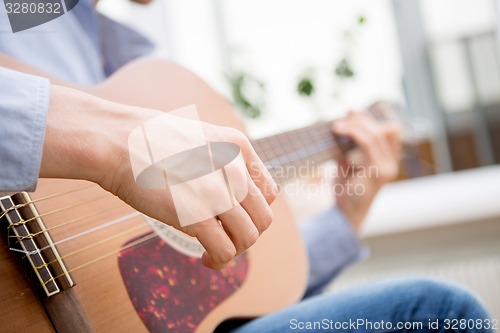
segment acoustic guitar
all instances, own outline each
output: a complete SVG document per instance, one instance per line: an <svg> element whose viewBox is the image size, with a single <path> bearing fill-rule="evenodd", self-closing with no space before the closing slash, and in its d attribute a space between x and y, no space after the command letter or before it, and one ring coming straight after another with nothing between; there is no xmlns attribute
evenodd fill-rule
<svg viewBox="0 0 500 333"><path fill-rule="evenodd" d="M82 181L50 179L40 179L35 193L0 194L1 235L0 244L0 332L199 332L212 332L220 322L232 318L252 318L272 312L298 301L302 296L307 282L308 268L306 252L284 198L280 196L273 205L274 222L251 249L231 262L226 268L218 271L205 268L198 256L201 245L195 240L165 225L141 215L112 195L94 184ZM196 105L201 120L244 130L231 105L194 74L175 64L159 60L141 59L127 65L103 83L93 87L79 87L52 79L53 83L74 87L115 102L168 111L192 104ZM298 166L308 163L319 163L338 156L342 151L354 146L347 138L340 143L331 135L329 122L315 125L251 142L262 160L275 171L277 167ZM0 56L0 66L51 78L39 71L5 56Z"/></svg>

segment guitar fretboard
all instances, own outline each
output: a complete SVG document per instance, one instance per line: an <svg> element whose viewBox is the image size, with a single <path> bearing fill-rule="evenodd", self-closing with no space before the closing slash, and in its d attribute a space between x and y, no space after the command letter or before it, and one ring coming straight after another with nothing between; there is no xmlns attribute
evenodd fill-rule
<svg viewBox="0 0 500 333"><path fill-rule="evenodd" d="M298 168L305 167L313 167L328 160L338 158L344 152L353 148L355 145L350 138L334 136L331 130L332 122L320 122L313 125L268 137L252 141L252 144L257 153L269 170L276 182L282 183L296 176Z"/></svg>

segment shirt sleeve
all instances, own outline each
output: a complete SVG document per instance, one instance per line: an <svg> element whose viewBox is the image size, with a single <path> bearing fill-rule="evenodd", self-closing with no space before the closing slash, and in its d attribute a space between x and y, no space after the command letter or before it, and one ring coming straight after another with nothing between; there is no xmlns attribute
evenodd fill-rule
<svg viewBox="0 0 500 333"><path fill-rule="evenodd" d="M103 65L106 76L109 76L124 65L133 60L143 56L149 55L155 50L155 45L147 37L127 26L115 21L104 15L98 13L97 17L101 43L101 52L103 60Z"/></svg>
<svg viewBox="0 0 500 333"><path fill-rule="evenodd" d="M44 136L49 104L50 84L47 79L21 73L0 67L0 191L33 191L36 187L40 167Z"/></svg>
<svg viewBox="0 0 500 333"><path fill-rule="evenodd" d="M301 231L307 248L310 266L309 279L307 290L305 296L306 297L319 293L324 287L346 267L364 258L368 255L368 250L362 245L357 236L350 223L343 213L338 207L334 206L311 220L301 224Z"/></svg>

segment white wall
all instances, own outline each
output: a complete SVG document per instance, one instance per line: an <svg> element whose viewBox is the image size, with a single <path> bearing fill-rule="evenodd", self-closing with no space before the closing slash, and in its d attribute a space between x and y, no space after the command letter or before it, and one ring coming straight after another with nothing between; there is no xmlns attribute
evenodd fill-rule
<svg viewBox="0 0 500 333"><path fill-rule="evenodd" d="M477 72L476 80L478 85L475 89L468 67L466 50L462 42L463 38L472 37L495 31L496 27L496 8L493 0L420 0L423 22L427 37L431 46L431 59L434 69L439 99L444 109L449 112L464 112L474 107L474 89L478 90L480 100L483 104L496 103L500 101L500 96L498 92L500 88L500 77L498 73L498 62L495 51L494 39L485 37L481 40L476 40L473 45L473 67Z"/></svg>
<svg viewBox="0 0 500 333"><path fill-rule="evenodd" d="M334 0L158 0L146 7L131 4L124 0L100 0L99 9L108 15L134 26L148 35L160 45L159 55L167 56L196 72L224 95L230 96L229 85L224 75L227 68L244 69L265 82L267 94L264 117L256 121L247 121L247 126L253 136L261 136L291 128L298 127L317 120L318 116L329 118L342 116L350 107L361 108L379 98L394 100L401 100L401 66L390 0L350 1ZM363 14L368 21L358 32L351 58L357 76L341 87L334 79L333 71L344 50L342 32L356 25L356 19ZM314 103L297 95L296 86L299 77L307 67L314 67L318 74L318 93ZM231 67L226 60L227 54L231 55ZM223 17L217 15L217 4ZM340 97L335 99L334 94L340 91ZM224 45L229 47L229 54Z"/></svg>
<svg viewBox="0 0 500 333"><path fill-rule="evenodd" d="M420 0L423 19L427 34L431 40L439 40L453 38L464 35L470 35L490 29L495 26L495 6L493 0Z"/></svg>
<svg viewBox="0 0 500 333"><path fill-rule="evenodd" d="M249 123L251 132L258 136L293 127L299 127L316 120L318 116L312 103L297 95L295 91L298 78L307 67L314 67L318 74L318 93L316 105L322 117L330 118L341 116L349 108L361 108L379 98L394 100L400 99L401 67L395 29L389 1L381 0L362 1L320 0L253 0L222 0L226 20L227 44L236 51L234 67L248 69L256 76L264 81L269 93L266 113L263 119ZM366 25L358 30L355 46L352 50L352 61L357 77L342 87L334 80L333 71L344 50L342 32L356 26L356 19L361 15L366 16ZM340 98L334 98L334 93L340 91Z"/></svg>

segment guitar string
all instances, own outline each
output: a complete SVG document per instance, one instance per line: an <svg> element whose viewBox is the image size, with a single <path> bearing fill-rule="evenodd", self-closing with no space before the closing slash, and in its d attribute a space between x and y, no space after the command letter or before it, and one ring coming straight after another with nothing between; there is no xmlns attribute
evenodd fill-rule
<svg viewBox="0 0 500 333"><path fill-rule="evenodd" d="M282 164L277 166L284 166L282 165L292 164L298 161L304 160L304 158L300 157L301 156L292 158L286 155L282 155L282 156L286 156L287 160L286 162L281 161ZM327 143L325 139L324 146L319 149L312 154L319 154L325 152L329 150L333 147L337 146L338 145L334 143L329 145ZM422 166L431 168L434 171L438 170L438 168L436 164L420 158L419 162L422 163ZM411 157L411 154L402 150L400 153L401 159L404 159L406 157ZM272 160L274 161L275 160L279 160L282 158L281 156ZM265 165L270 168L274 168L275 167L271 166ZM291 153L287 155L293 155L296 153Z"/></svg>
<svg viewBox="0 0 500 333"><path fill-rule="evenodd" d="M18 206L25 206L29 204L52 198L69 193L89 188L93 185L85 187L76 189L69 191L48 196L46 197L30 201ZM91 229L87 231L62 240L52 245L56 245L61 243L84 235L88 233L96 231L109 226L116 223L109 224L109 223L99 227ZM325 142L323 142L309 147L316 147L317 153L330 148L336 145L335 143L327 144L325 146ZM87 246L80 251L75 252L80 252L86 250L104 243L119 236L114 237L109 237L108 239L104 239L92 245ZM52 212L43 214L25 221L23 222L26 223L37 218L41 217L57 212L62 211L66 209L73 208L71 206L59 209ZM287 163L291 163L296 161L302 159L301 157L290 158L291 153L278 157L282 160L284 156L287 160L286 164ZM117 223L124 221L133 216L139 215L137 213L133 213L129 217L125 216L123 220L115 221ZM60 226L57 226L52 228L44 230L36 234L32 234L35 236L40 233L51 230ZM100 259L98 258L81 266L82 267L86 266ZM51 246L47 246L37 251L31 253L37 253L46 249ZM73 207L93 201L100 199L98 198L86 202L75 205ZM64 223L67 224L73 223L82 219L80 218L68 223ZM105 257L117 252L118 251L114 251L110 253L103 256ZM428 162L424 160L423 162L432 166L435 167L433 164ZM4 216L8 211L2 214L0 218ZM323 147L318 147L319 144L323 144ZM24 251L19 251L28 254L28 252ZM55 260L60 260L64 258L59 258ZM72 253L68 255L73 255L76 253ZM131 229L135 231L135 228ZM17 249L11 249L14 250L19 250ZM143 227L144 225L139 226ZM74 269L81 268L79 267Z"/></svg>
<svg viewBox="0 0 500 333"><path fill-rule="evenodd" d="M278 157L266 161L265 166L269 168L273 168L280 167L284 165L291 164L298 161L303 160L309 155L316 154L320 153L324 151L329 150L337 145L334 141L332 144L331 140L324 140L316 144L307 146L293 152L281 155Z"/></svg>
<svg viewBox="0 0 500 333"><path fill-rule="evenodd" d="M91 214L81 216L72 220L56 225L52 227L43 229L37 232L33 233L23 236L17 236L9 235L9 237L18 239L18 242L16 244L23 240L26 239L35 237L46 232L52 231L59 228L68 226L72 224L76 223L82 220L87 219L94 217L103 213L102 211L98 211ZM44 217L49 214L40 214L28 219L24 222L27 223L33 220ZM120 209L122 207L116 207L112 209L104 211L107 213L116 210Z"/></svg>
<svg viewBox="0 0 500 333"><path fill-rule="evenodd" d="M106 258L119 252L141 244L156 237L160 237L157 234L153 233L152 234L144 236L128 244L117 249L95 258L85 263L71 269L66 272L68 273L63 273L49 279L41 285L45 285L66 275L86 267ZM121 236L123 236L148 225L143 224L129 229L123 232L107 238L88 246L76 251L70 253L64 256L60 257L46 265L52 264L58 261L73 255L77 253L82 252L94 247L108 242ZM43 267L35 267L35 269L40 269ZM57 241L54 245L60 244Z"/></svg>
<svg viewBox="0 0 500 333"><path fill-rule="evenodd" d="M107 253L94 259L87 262L69 270L65 273L60 274L46 281L41 285L43 286L51 282L68 274L104 259L121 251L126 250L134 246L140 245L140 244L159 236L154 233L149 235L142 237L132 242L113 251Z"/></svg>
<svg viewBox="0 0 500 333"><path fill-rule="evenodd" d="M295 147L293 144L287 144L292 148L292 152L288 152L284 149L280 148L283 153L277 154L274 146L269 144L266 149L262 149L262 154L267 156L271 151L273 158L268 158L265 164L268 168L274 168L291 164L304 160L313 155L317 155L337 147L340 145L337 142L332 136L330 131L318 129L318 131L312 134L309 134L307 140L314 143L307 145L302 144L300 148ZM298 137L299 141L303 142L301 137ZM318 136L320 140L314 139ZM292 141L289 138L284 140ZM330 133L327 137L325 133Z"/></svg>
<svg viewBox="0 0 500 333"><path fill-rule="evenodd" d="M290 164L302 159L304 154L311 153L307 151L307 148L315 148L312 154L319 153L337 145L334 141L328 144L329 140L325 140L322 142L305 147L298 151L291 152L270 160L270 162L276 162L274 161L282 162L279 164ZM137 229L145 226L145 224L129 229L130 230L114 235L116 236L109 237L93 244L56 259L55 261L61 260L66 257L70 256L107 242L122 235L129 233ZM73 269L69 272L82 268L115 253L119 251L136 245L142 242L157 236L153 234L152 237L144 237L144 240L138 240L138 241L104 255ZM73 190L39 199L30 201L9 209L11 210L21 208L33 203L69 193L91 187L92 185L90 186ZM26 223L38 218L67 209L72 208L73 207L68 207L56 210L52 212L43 214L24 221ZM63 240L65 241L79 237L88 232L85 232ZM32 235L35 236L40 233L52 230L57 227L53 227ZM268 167L274 167L276 164L268 162ZM0 219L9 212L9 210L0 215ZM97 228L94 230L88 230L89 233L102 228ZM72 223L82 219L75 219ZM56 245L63 242L61 241L53 245ZM52 278L55 279L65 274ZM50 280L44 283L50 283ZM282 161L286 159L286 163ZM53 262L47 263L49 264L54 263ZM70 224L69 222L64 225Z"/></svg>
<svg viewBox="0 0 500 333"><path fill-rule="evenodd" d="M85 251L91 248L110 241L116 238L139 229L146 225L141 225L136 227L135 227L111 237L109 237L86 247L68 254L62 257L57 258L56 260L47 264L51 264L56 261L61 260L77 253ZM118 252L120 249L119 249L99 257L84 264L69 271L70 272L84 267L96 262L102 259ZM138 244L142 242L140 241L129 245L130 246L122 247L121 249L125 249ZM63 276L64 274L55 277L54 279L56 279ZM145 241L153 237L147 237L143 240ZM45 282L45 284L50 282L51 280ZM40 268L42 267L38 267L38 269Z"/></svg>
<svg viewBox="0 0 500 333"><path fill-rule="evenodd" d="M26 255L35 255L49 248L83 236L97 231L117 224L122 223L130 219L142 215L138 212L134 212L121 217L120 217L108 222L95 227L73 235L69 237L59 240L39 249L32 251L27 251L15 248L9 248L10 251L22 253Z"/></svg>
<svg viewBox="0 0 500 333"><path fill-rule="evenodd" d="M31 252L10 247L10 250L23 253L29 255L35 255L52 246L71 240L107 227L116 224L115 220L78 234L70 236L55 243ZM101 199L103 197L99 197L83 202L81 202L75 205L68 206L46 213L38 215L22 221L9 225L8 229L21 225L23 225L39 218L63 211ZM67 225L82 220L82 216L69 222L50 228L46 228L36 233L32 233L23 236L9 235L12 238L17 238L16 244L27 238L33 238L40 234L47 232L63 225ZM307 147L309 148L314 146L319 148L316 148L317 152L324 150L328 150L332 145L325 141ZM285 154L278 159L283 163L291 163L295 161ZM130 218L138 215L140 213L131 213ZM124 220L118 219L118 223L126 220L130 217L126 216ZM45 198L52 198L59 195L53 195ZM285 162L281 161L284 158L288 160ZM39 200L33 200L30 202L41 201ZM30 203L26 203L22 205L25 206ZM302 153L306 153L305 149ZM300 155L297 159L301 159Z"/></svg>
<svg viewBox="0 0 500 333"><path fill-rule="evenodd" d="M43 214L38 214L26 220L22 219L19 222L11 224L7 228L7 230L12 230L12 228L22 225L24 225L29 222L37 219L43 217L59 212L64 211L80 206L99 200L103 198L102 196L83 202L79 202L78 204L72 205ZM38 235L60 227L69 225L77 222L83 219L83 217L80 217L73 220L47 229L44 224L44 228L38 232L34 233L32 232L26 235L21 236L17 235L8 234L8 238L14 238L17 240L13 245L18 244L25 239L32 239ZM9 241L9 249L15 252L27 252L12 247L10 240ZM37 254L44 249L32 253L31 255ZM100 212L96 214L90 214L90 216L102 213ZM48 245L46 248L50 247L52 245ZM71 239L76 238L72 236Z"/></svg>
<svg viewBox="0 0 500 333"><path fill-rule="evenodd" d="M38 215L23 221L11 225L7 228L10 228L27 223L36 219L55 213L66 210L101 199L103 197L98 197L90 200L73 205L64 207L47 213ZM74 219L74 220L48 229L46 228L36 233L30 233L29 235L19 236L11 235L8 237L17 238L17 242L27 238L32 238L40 234L56 228L78 222L84 218L82 217ZM296 153L296 157L291 159L290 154L281 156L277 160L284 164L289 164L302 159L301 155ZM316 149L315 153L319 153L330 149L331 147L336 145L335 142L328 144L328 140L315 145ZM108 226L108 224L104 224L99 227L94 228L59 241L61 243L87 234ZM45 198L45 199L57 197L62 194L56 194ZM10 248L14 251L28 252L13 248ZM132 213L132 216L136 216L140 213ZM37 251L41 251L49 247L45 247ZM36 202L41 200L33 200L30 202ZM282 159L286 158L286 162ZM37 252L32 253L36 254Z"/></svg>
<svg viewBox="0 0 500 333"><path fill-rule="evenodd" d="M14 223L10 224L7 228L7 229L11 229L18 226L24 225L39 218L48 216L57 213L66 211L74 208L80 206L85 205L98 200L102 199L104 196L98 196L100 197L95 197L86 201L79 202L76 204L70 205L42 214L38 214L27 219L22 219L21 221Z"/></svg>
<svg viewBox="0 0 500 333"><path fill-rule="evenodd" d="M273 157L266 162L279 162L277 163L269 163L269 167L272 168L278 166L283 163L288 164L301 160L302 156L295 157L292 159L288 158L292 155L297 155L297 150L304 151L310 147L314 147L315 144L305 147L296 148L293 143L295 141L301 141L303 135L306 134L308 140L310 140L314 143L318 143L316 137L321 138L323 142L333 141L326 149L339 145L333 138L331 134L331 122L319 122L311 126L276 135L270 138L261 139L254 142L258 149L267 157L268 153L271 152ZM394 108L390 105L388 110L385 104L383 105L373 105L368 108L367 112L373 116L376 120L393 119L392 112L386 111ZM286 141L286 144L292 146L292 152L288 153L284 149L280 148L286 154L281 154L277 157L276 151L270 141L273 141L278 143L281 148L283 141ZM330 137L330 140L323 138L325 137ZM289 138L295 134L295 138ZM318 148L321 152L322 148Z"/></svg>
<svg viewBox="0 0 500 333"><path fill-rule="evenodd" d="M7 228L11 228L19 225L24 224L39 218L55 213L73 208L80 205L84 205L90 202L101 199L101 196L75 205L69 206L59 209L53 211L48 213L38 215L29 219L11 225ZM47 232L56 228L78 222L85 217L81 217L75 219L72 221L61 224L48 229L46 228L36 233L31 233L28 235L21 236L11 235L8 237L17 238L17 243L24 239L36 237L38 235ZM58 242L61 243L76 238L109 226L108 224L104 224L99 227L94 228L81 233L69 237ZM295 155L298 157L292 158L286 155L284 155L277 159L283 164L288 163L292 163L303 158L299 155ZM321 142L321 146L315 145L317 148L314 153L320 153L321 151L325 151L332 147L332 144L328 144L328 142ZM16 251L27 253L29 252L13 248L10 249ZM46 197L45 199L55 197L61 194ZM97 213L95 214L91 214L86 217L90 217L101 213ZM137 216L139 213L132 213L132 216ZM49 247L45 247L37 251L42 251ZM283 157L287 159L287 162L283 161ZM38 200L34 200L31 202L40 201ZM39 252L34 252L31 254L35 254ZM333 147L337 144L333 143ZM432 163L427 163L430 164L432 167Z"/></svg>
<svg viewBox="0 0 500 333"><path fill-rule="evenodd" d="M14 205L1 213L0 214L0 219L1 219L6 216L9 212L23 208L31 204L33 204L58 197L62 196L79 191L83 190L88 189L95 186L94 184L92 184L74 189L68 191L60 192L40 198L32 200L27 201L20 204Z"/></svg>
<svg viewBox="0 0 500 333"><path fill-rule="evenodd" d="M30 203L34 203L58 197L72 193L88 189L97 186L94 184L90 184L83 186L65 191L59 192L52 194L33 200L30 201Z"/></svg>
<svg viewBox="0 0 500 333"><path fill-rule="evenodd" d="M41 266L34 267L35 270L39 270L80 252L86 251L90 249L109 242L112 240L133 232L149 226L146 224L141 224L131 228L129 228L122 232L106 238L80 249L56 258L52 261ZM78 269L82 268L123 250L139 244L152 238L148 235L147 237L143 237L132 243L119 249L110 252L98 257L68 271L50 279L44 282L42 285L46 285L52 281ZM98 230L111 225L125 221L140 213L133 213L117 219L105 224L105 225L75 236L81 236L84 234ZM11 248L10 250L23 253L26 255L33 255L51 247L58 245L64 241L75 238L77 237L69 237L69 238L59 241L36 251L29 252ZM157 236L155 233L153 236Z"/></svg>
<svg viewBox="0 0 500 333"><path fill-rule="evenodd" d="M51 261L44 264L40 266L34 266L35 270L38 270L53 264L59 261L61 261L81 252L86 251L98 246L106 243L113 240L141 229L149 226L146 224L142 224L131 228L129 228L121 232L117 233L112 236L103 239L97 242L91 244L84 247L80 247L79 249L58 257Z"/></svg>
<svg viewBox="0 0 500 333"><path fill-rule="evenodd" d="M317 155L339 146L339 145L335 140L324 139L323 140L294 151L288 153L282 154L277 157L269 159L264 163L267 168L271 169L292 164L296 162L304 160L310 155ZM419 159L423 167L429 167L434 171L438 170L437 165L421 158ZM270 151L274 156L278 155L272 145L267 148L262 150L263 155L268 155ZM401 153L401 159L412 155L401 148L400 155ZM406 146L410 148L416 147L417 143L415 142L407 142ZM319 133L317 136L322 136Z"/></svg>
<svg viewBox="0 0 500 333"><path fill-rule="evenodd" d="M69 194L75 192L80 191L91 188L95 186L94 184L89 184L89 185L81 187L76 188L71 190L57 193L33 200L28 201L21 204L15 205L6 210L0 214L0 219L6 215L11 211L20 209L32 204L57 197ZM279 161L283 159L287 159L283 164L289 164L295 161L288 158L295 153L289 153L274 159L273 161ZM320 124L323 126L316 126L316 131L308 136L310 137L319 136L324 130L324 124ZM34 217L34 218L26 221L22 221L17 224L13 225L14 226L20 225L29 222L38 217ZM306 148L313 148L318 145L317 141L316 143L302 149L304 153ZM295 131L298 133L304 132L308 133L304 129L300 129ZM329 146L324 148L318 148L319 151L331 148ZM271 168L276 167L272 163L267 167ZM336 144L333 140L331 146L335 146ZM258 140L254 142L258 145L260 144ZM327 140L322 140L325 142L319 142L324 144ZM262 152L266 155L266 149ZM272 145L270 147L273 152L274 152ZM294 159L298 160L301 158L296 158ZM291 139L286 139L289 141ZM48 213L44 215L48 215Z"/></svg>
<svg viewBox="0 0 500 333"><path fill-rule="evenodd" d="M24 207L30 204L38 202L60 196L68 194L74 192L87 189L95 186L93 183L88 185L71 190L58 193L26 202L21 204L16 205L6 210L0 214L0 219L2 218L11 211L19 209ZM330 122L321 122L305 128L298 129L291 132L298 134L302 134L307 133L310 138L317 136L325 132L325 127L327 132L330 132ZM378 106L372 106L374 107L369 107L368 112L374 114L386 114ZM282 136L284 135L288 138L287 141L293 141L289 139L290 133L283 133ZM253 142L259 145L263 141L257 140ZM279 141L278 137L281 135L275 135L273 138ZM337 145L334 141L331 146ZM274 152L271 145L270 149Z"/></svg>

